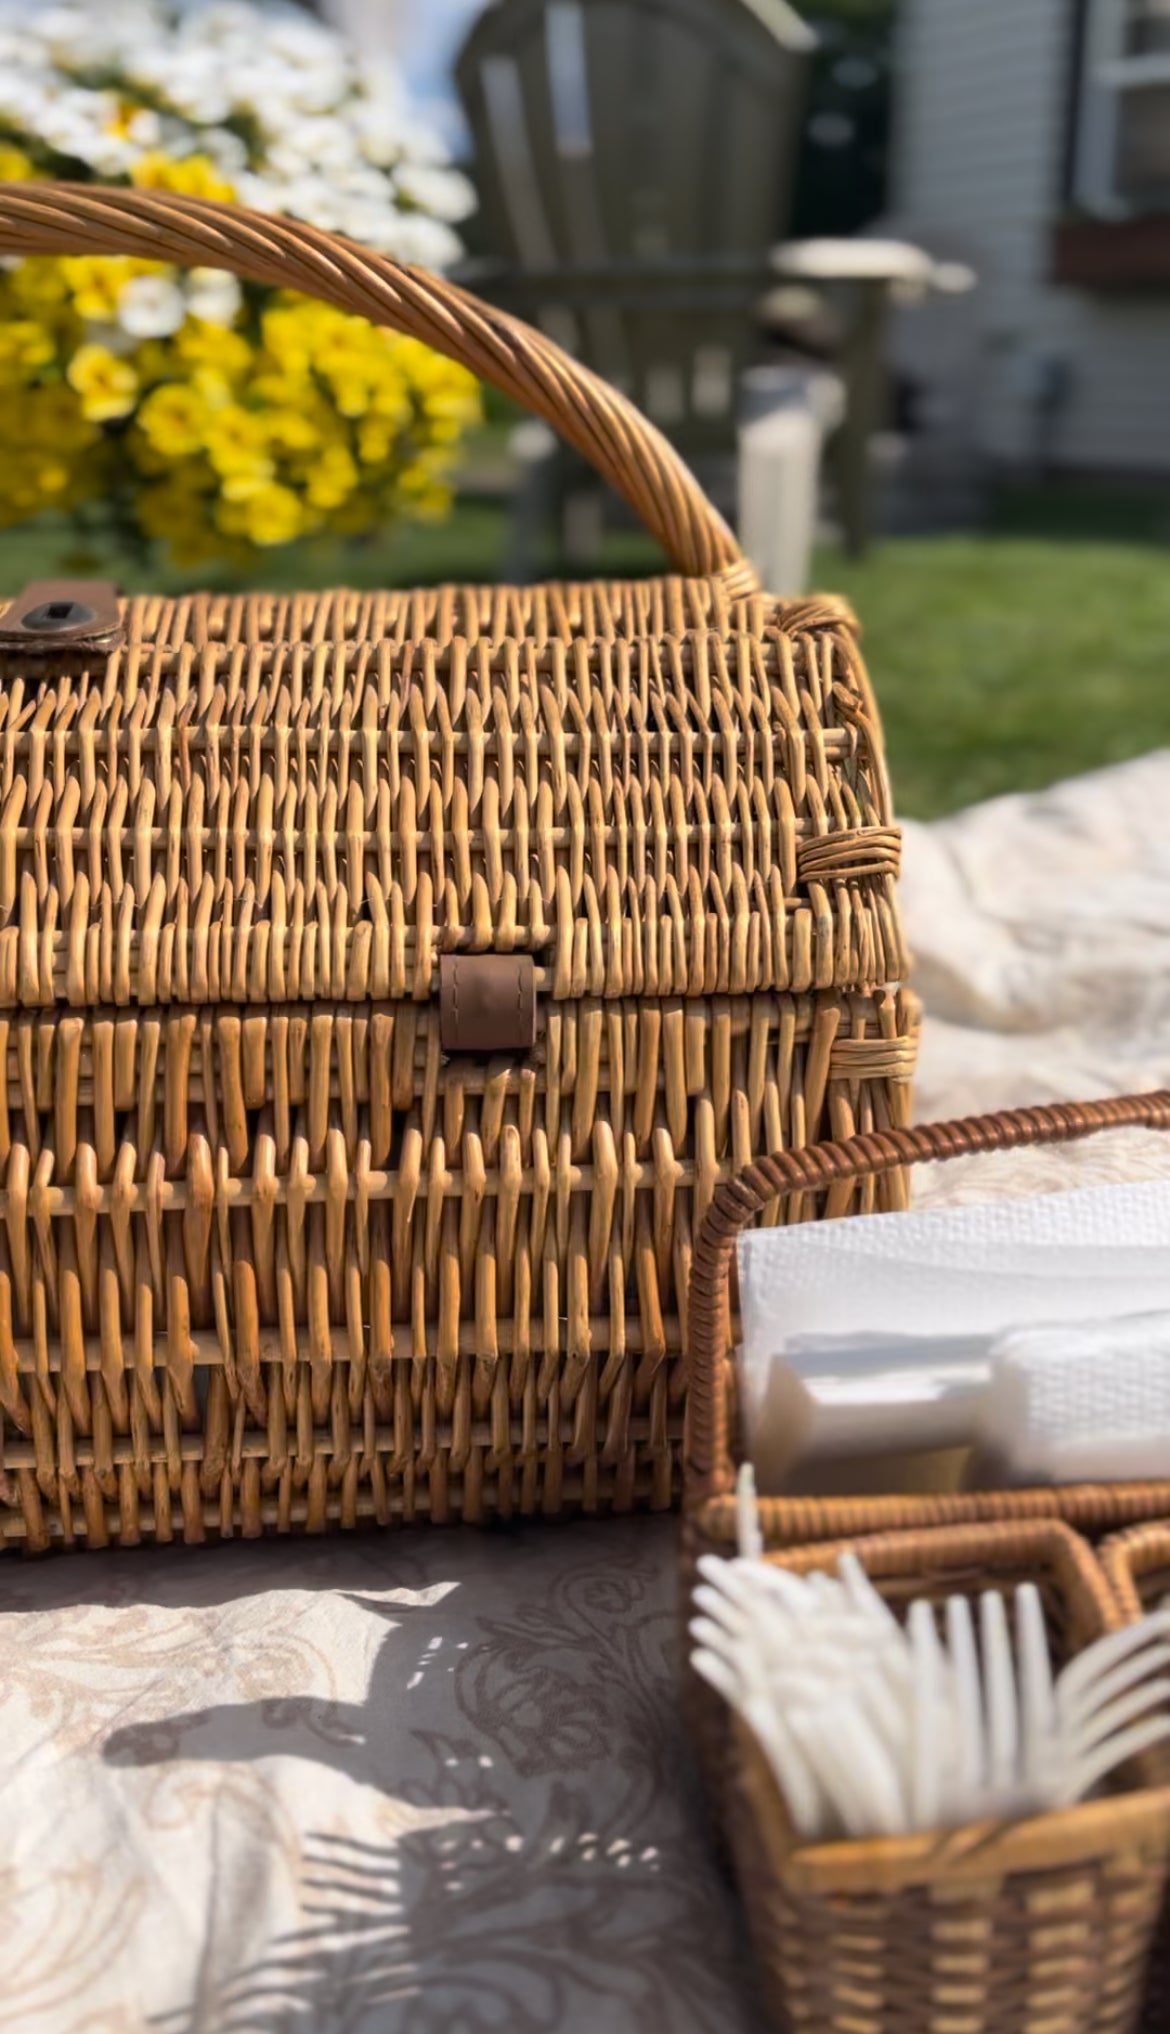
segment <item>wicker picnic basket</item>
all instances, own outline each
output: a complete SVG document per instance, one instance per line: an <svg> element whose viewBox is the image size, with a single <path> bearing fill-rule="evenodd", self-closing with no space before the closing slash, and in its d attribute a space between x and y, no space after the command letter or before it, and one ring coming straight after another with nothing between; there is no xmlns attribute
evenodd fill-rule
<svg viewBox="0 0 1170 2034"><path fill-rule="evenodd" d="M1164 2034L1162 1981L1170 1807L1164 1762L1156 1751L1128 1776L1129 1791L1023 1822L879 1841L802 1845L793 1837L776 1784L752 1736L703 1682L688 1671L685 1704L710 1796L732 1855L770 2001L787 2034L1083 2034L1128 2034L1144 2010L1143 2034ZM1099 1484L962 1494L763 1499L758 1514L770 1559L800 1572L832 1568L845 1543L854 1547L889 1601L971 1591L1027 1577L1039 1581L1057 1657L1139 1613L1138 1589L1123 1580L1142 1571L1170 1588L1170 1529L1149 1524L1107 1542L1099 1559L1090 1541L1125 1524L1170 1515L1170 1472L1165 1482ZM737 1446L734 1402L732 1285L736 1238L749 1221L799 1194L805 1213L843 1207L853 1183L884 1168L1070 1139L1126 1125L1170 1128L1170 1091L1115 1100L1041 1107L864 1136L759 1160L717 1189L697 1237L692 1265L682 1580L685 1613L700 1555L735 1551Z"/></svg>
<svg viewBox="0 0 1170 2034"><path fill-rule="evenodd" d="M666 1506L679 1488L686 1288L693 1239L717 1184L757 1151L905 1123L916 1036L893 890L898 858L876 714L848 610L826 599L784 605L766 597L692 477L632 406L530 329L439 281L301 224L166 194L27 184L0 188L0 253L131 253L217 267L309 293L431 342L558 427L636 509L679 575L645 583L117 602L110 588L40 585L0 612L0 1372L4 1540L33 1548L391 1521ZM900 1204L900 1176L884 1171L875 1201Z"/></svg>

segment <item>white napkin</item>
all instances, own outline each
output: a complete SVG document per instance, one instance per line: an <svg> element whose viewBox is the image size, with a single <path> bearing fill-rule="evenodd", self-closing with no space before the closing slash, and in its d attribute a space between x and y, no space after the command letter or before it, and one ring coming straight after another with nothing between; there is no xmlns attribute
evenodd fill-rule
<svg viewBox="0 0 1170 2034"><path fill-rule="evenodd" d="M1170 1314L1164 1312L1098 1320L1016 1327L996 1338L991 1351L991 1384L980 1417L980 1445L997 1482L1025 1483L1165 1477L1170 1471Z"/></svg>
<svg viewBox="0 0 1170 2034"><path fill-rule="evenodd" d="M739 1242L739 1266L743 1337L740 1359L745 1438L762 1488L776 1487L770 1472L768 1410L770 1375L791 1342L858 1336L914 1339L922 1350L935 1341L987 1336L988 1344L1008 1331L1048 1323L1098 1321L1170 1309L1170 1180L1122 1184L966 1207L928 1209L746 1232Z"/></svg>

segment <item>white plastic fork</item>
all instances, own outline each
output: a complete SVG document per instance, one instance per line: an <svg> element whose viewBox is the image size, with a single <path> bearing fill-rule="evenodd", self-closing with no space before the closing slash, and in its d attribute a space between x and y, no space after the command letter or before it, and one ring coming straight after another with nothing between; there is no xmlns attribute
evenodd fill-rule
<svg viewBox="0 0 1170 2034"><path fill-rule="evenodd" d="M1120 1762L1170 1735L1170 1610L1094 1643L1054 1678L1039 1591L1023 1584L1014 1597L1014 1655L1005 1597L991 1589L980 1598L978 1646L969 1601L957 1595L945 1603L945 1644L929 1602L912 1603L903 1628L854 1556L843 1557L837 1577L793 1575L757 1557L701 1559L691 1629L694 1668L750 1723L788 1804L794 1827L801 1836L887 1833L1062 1806L1083 1797Z"/></svg>

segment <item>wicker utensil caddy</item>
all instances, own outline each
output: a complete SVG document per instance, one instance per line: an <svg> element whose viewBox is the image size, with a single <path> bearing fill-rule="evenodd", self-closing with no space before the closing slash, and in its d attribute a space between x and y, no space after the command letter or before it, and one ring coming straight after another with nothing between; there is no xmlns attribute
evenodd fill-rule
<svg viewBox="0 0 1170 2034"><path fill-rule="evenodd" d="M839 603L769 600L687 470L636 410L537 334L446 284L302 225L166 194L31 185L0 187L0 253L130 253L218 267L308 293L430 341L555 425L622 492L666 550L679 576L644 583L124 602L102 587L33 588L0 616L0 1536L28 1549L410 1520L667 1506L678 1491L687 1279L693 1238L717 1185L756 1151L906 1122L915 1033L893 891L898 858L875 710L849 615ZM899 1205L901 1178L887 1170L863 1204Z"/></svg>
<svg viewBox="0 0 1170 2034"><path fill-rule="evenodd" d="M808 1845L794 1838L775 1782L749 1730L688 1670L685 1703L708 1789L734 1863L770 2006L786 2034L1120 2034L1161 2034L1170 1987L1170 1915L1165 1902L1170 1841L1170 1765L1157 1750L1124 1775L1125 1789L1058 1814L907 1838ZM770 1560L800 1572L833 1569L843 1545L855 1547L882 1593L893 1603L1038 1580L1057 1658L1137 1615L1170 1586L1170 1529L1150 1522L1170 1516L1169 1480L951 1495L762 1499L759 1518ZM760 1160L717 1188L695 1242L689 1297L689 1392L684 1494L683 1601L687 1605L701 1554L735 1552L737 1446L733 1384L731 1288L736 1238L749 1221L794 1194L813 1209L878 1169L1079 1137L1125 1125L1170 1128L1170 1091L1115 1100L1029 1109L843 1140Z"/></svg>

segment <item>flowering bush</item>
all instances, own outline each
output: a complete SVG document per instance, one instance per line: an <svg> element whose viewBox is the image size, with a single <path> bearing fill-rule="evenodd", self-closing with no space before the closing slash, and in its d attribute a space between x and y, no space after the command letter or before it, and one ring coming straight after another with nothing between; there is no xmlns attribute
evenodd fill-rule
<svg viewBox="0 0 1170 2034"><path fill-rule="evenodd" d="M56 508L82 520L96 506L127 540L165 539L179 564L237 556L319 531L361 535L394 513L433 517L448 506L444 474L463 429L479 415L477 384L467 373L417 342L292 293L251 286L217 270L180 271L162 262L85 256L9 261L0 272L0 522L12 524ZM33 0L0 0L0 180L61 176L226 198L342 231L382 251L438 268L459 252L452 225L469 209L470 191L435 139L408 116L393 72L359 58L340 38L299 9L240 0L119 0L46 7Z"/></svg>

